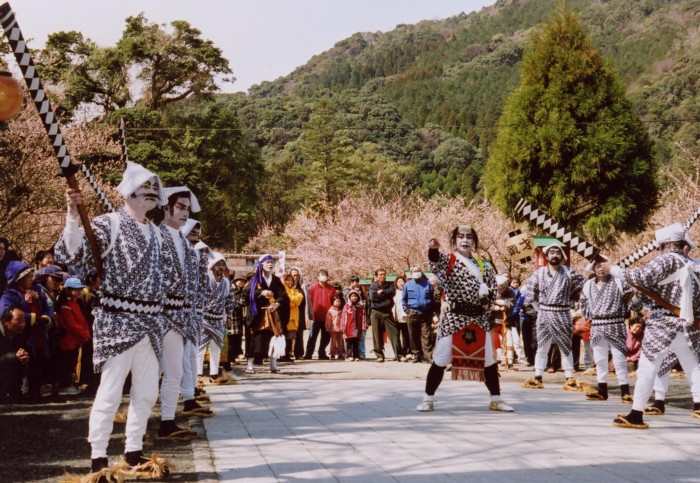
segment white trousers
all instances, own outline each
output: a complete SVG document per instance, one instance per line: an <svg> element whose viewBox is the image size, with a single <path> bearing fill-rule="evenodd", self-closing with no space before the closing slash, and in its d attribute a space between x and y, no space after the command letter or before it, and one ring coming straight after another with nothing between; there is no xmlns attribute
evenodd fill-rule
<svg viewBox="0 0 700 483"><path fill-rule="evenodd" d="M203 371L205 355L207 346L209 347L210 354L209 363L209 373L211 376L218 375L221 350L216 343L211 342L204 346L199 352L197 356L197 366L199 375L203 375Z"/></svg>
<svg viewBox="0 0 700 483"><path fill-rule="evenodd" d="M649 360L642 351L637 372L637 380L635 386L633 408L634 410L643 411L654 388L654 382L656 378L660 367L666 355L670 351L675 352L690 383L691 387L691 392L694 403L700 403L700 369L698 356L689 346L685 334L679 331L675 338L667 349L658 354L653 362Z"/></svg>
<svg viewBox="0 0 700 483"><path fill-rule="evenodd" d="M523 343L516 327L507 328L506 337L506 344L508 360L511 365L514 360L514 355L516 355L521 363L526 360ZM503 347L497 350L497 360L502 360L503 354ZM498 334L502 341L501 329L497 327L494 329Z"/></svg>
<svg viewBox="0 0 700 483"><path fill-rule="evenodd" d="M132 375L132 382L125 434L126 436L125 452L142 450L143 439L151 411L158 397L158 387L159 369L158 360L147 336L132 348L106 361L103 367L100 384L90 414L88 440L92 446L91 459L107 457L107 449L115 416L122 398L123 385L130 371Z"/></svg>
<svg viewBox="0 0 700 483"><path fill-rule="evenodd" d="M655 396L655 400L664 400L669 388L670 380L670 372L668 372L662 376L656 376L654 382L653 388ZM685 376L689 378L688 374ZM688 379L690 385L690 379Z"/></svg>
<svg viewBox="0 0 700 483"><path fill-rule="evenodd" d="M195 388L197 387L197 347L190 341L185 341L184 345L183 368L183 376L180 391L185 401L194 399Z"/></svg>
<svg viewBox="0 0 700 483"><path fill-rule="evenodd" d="M164 337L160 366L163 376L160 393L161 411L161 421L174 420L178 399L183 378L183 366L184 340L182 335L173 330L169 330Z"/></svg>
<svg viewBox="0 0 700 483"><path fill-rule="evenodd" d="M607 383L609 371L608 356L609 352L612 352L613 362L619 384L629 384L626 358L626 354L621 351L610 344L608 340L603 339L592 344L593 353L596 366L597 383Z"/></svg>
<svg viewBox="0 0 700 483"><path fill-rule="evenodd" d="M550 349L553 342L552 337L544 344L538 346L535 358L535 376L542 376L546 367L548 355ZM562 352L561 357L561 363L565 373L565 378L573 377L573 354L571 350L566 357Z"/></svg>
<svg viewBox="0 0 700 483"><path fill-rule="evenodd" d="M435 346L433 357L433 363L441 367L445 367L451 363L452 357L452 335L443 337L438 336ZM484 367L488 367L496 362L492 333L486 333L485 354L485 360Z"/></svg>

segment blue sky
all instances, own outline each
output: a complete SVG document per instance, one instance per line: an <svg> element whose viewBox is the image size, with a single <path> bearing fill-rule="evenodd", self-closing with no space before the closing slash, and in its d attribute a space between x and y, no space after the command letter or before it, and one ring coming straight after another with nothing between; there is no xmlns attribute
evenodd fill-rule
<svg viewBox="0 0 700 483"><path fill-rule="evenodd" d="M223 51L234 72L238 82L221 86L224 92L246 91L251 85L285 75L306 62L313 56L331 48L333 44L357 32L393 30L397 24L446 18L464 12L468 13L492 4L495 0L203 0L197 2L176 0L9 0L26 40L31 38L30 47L41 48L49 33L65 30L77 30L102 46L114 45L121 35L126 17L143 12L148 20L162 24L177 20L186 20Z"/></svg>

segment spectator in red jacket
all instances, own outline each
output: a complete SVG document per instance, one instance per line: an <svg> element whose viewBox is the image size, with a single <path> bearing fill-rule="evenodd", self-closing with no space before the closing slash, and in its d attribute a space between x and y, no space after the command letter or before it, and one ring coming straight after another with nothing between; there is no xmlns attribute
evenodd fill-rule
<svg viewBox="0 0 700 483"><path fill-rule="evenodd" d="M312 359L319 333L321 334L321 338L318 353L318 360L328 360L329 356L325 353L330 341L330 334L326 329L325 324L326 314L332 305L332 301L336 294L336 290L328 281L328 271L324 269L320 269L318 275L318 281L308 289L310 307L313 320L307 343L306 353L303 359L308 360Z"/></svg>
<svg viewBox="0 0 700 483"><path fill-rule="evenodd" d="M78 300L83 296L85 285L77 278L67 278L57 302L56 323L63 333L59 341L60 351L57 358L57 363L59 371L59 395L66 396L75 396L82 392L75 385L74 371L78 361L79 350L91 337L89 327Z"/></svg>

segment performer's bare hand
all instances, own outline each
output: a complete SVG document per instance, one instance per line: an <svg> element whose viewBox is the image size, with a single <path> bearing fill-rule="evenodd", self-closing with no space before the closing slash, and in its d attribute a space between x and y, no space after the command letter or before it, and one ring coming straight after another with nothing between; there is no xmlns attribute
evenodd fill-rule
<svg viewBox="0 0 700 483"><path fill-rule="evenodd" d="M428 243L428 249L439 249L440 247L440 243L437 239L433 238Z"/></svg>
<svg viewBox="0 0 700 483"><path fill-rule="evenodd" d="M263 290L261 293L262 296L266 298L269 298L273 296L273 293L269 290Z"/></svg>
<svg viewBox="0 0 700 483"><path fill-rule="evenodd" d="M65 193L67 203L69 208L72 215L77 216L78 214L78 210L77 206L83 204L82 194L78 191L73 190L72 188L68 188Z"/></svg>

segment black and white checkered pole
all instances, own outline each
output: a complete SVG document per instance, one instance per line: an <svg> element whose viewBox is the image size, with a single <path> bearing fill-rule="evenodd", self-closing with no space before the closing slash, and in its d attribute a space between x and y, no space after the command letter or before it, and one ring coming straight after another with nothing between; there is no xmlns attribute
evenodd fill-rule
<svg viewBox="0 0 700 483"><path fill-rule="evenodd" d="M128 153L128 149L126 140L125 129L125 124L123 118L120 118L119 129L120 142L122 153L122 160L125 165L127 161L129 161Z"/></svg>
<svg viewBox="0 0 700 483"><path fill-rule="evenodd" d="M78 166L73 164L55 115L37 72L30 53L13 13L8 3L0 5L0 24L3 29L20 68L29 91L41 118L59 163L62 175L66 176L74 174L79 168L94 191L107 210L114 211L113 207L87 167L82 163Z"/></svg>
<svg viewBox="0 0 700 483"><path fill-rule="evenodd" d="M642 258L651 253L658 247L656 241L652 241L639 248L619 262L619 265L624 268L638 261ZM700 217L700 207L689 218L685 225L687 231Z"/></svg>
<svg viewBox="0 0 700 483"><path fill-rule="evenodd" d="M589 261L594 261L600 252L600 250L576 235L565 227L561 226L545 213L540 210L536 209L529 203L521 198L516 206L515 211L528 221L564 244L584 258Z"/></svg>
<svg viewBox="0 0 700 483"><path fill-rule="evenodd" d="M26 84L43 123L57 158L61 173L66 179L68 186L75 191L79 191L79 186L74 176L78 169L82 171L102 202L110 211L114 211L112 206L92 175L82 162L79 168L73 164L58 123L40 79L25 41L9 3L0 4L0 24L8 41L21 70ZM90 245L95 265L100 274L102 271L102 262L99 248L91 228L90 220L84 205L80 204L78 209L83 226Z"/></svg>

